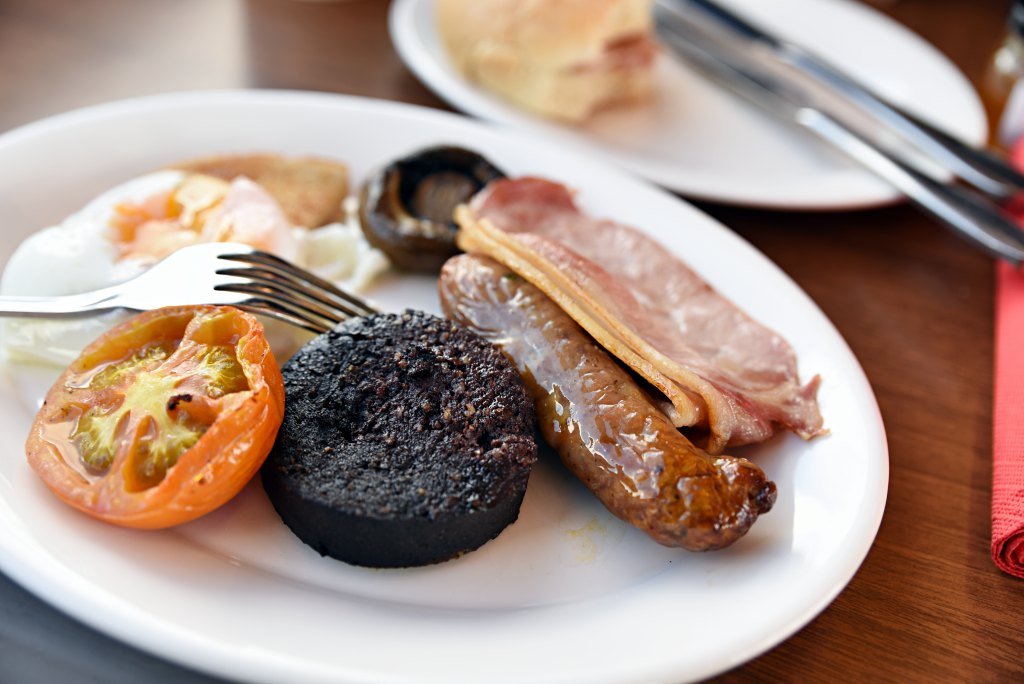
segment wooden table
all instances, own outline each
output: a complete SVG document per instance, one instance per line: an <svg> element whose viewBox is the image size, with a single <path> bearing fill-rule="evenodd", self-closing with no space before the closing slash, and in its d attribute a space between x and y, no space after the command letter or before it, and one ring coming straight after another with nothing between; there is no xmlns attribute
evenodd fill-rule
<svg viewBox="0 0 1024 684"><path fill-rule="evenodd" d="M765 655L721 677L722 681L1024 680L1024 583L999 573L989 560L993 295L993 263L905 206L849 213L781 213L702 206L762 250L815 299L852 346L873 385L885 419L891 453L891 479L887 509L877 540L858 574L834 603L802 631ZM4 0L0 5L0 131L66 109L113 99L172 90L224 87L269 87L326 90L445 107L402 66L387 37L385 0L325 4L267 0L77 0ZM73 674L76 681L196 681L198 676L146 656L70 621L0 577L0 681L58 681ZM893 0L877 4L942 49L976 82L1002 31L1008 0Z"/></svg>

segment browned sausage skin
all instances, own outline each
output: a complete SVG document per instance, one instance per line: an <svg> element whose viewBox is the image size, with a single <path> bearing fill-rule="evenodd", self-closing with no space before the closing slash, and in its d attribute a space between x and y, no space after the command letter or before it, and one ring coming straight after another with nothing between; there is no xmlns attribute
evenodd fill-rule
<svg viewBox="0 0 1024 684"><path fill-rule="evenodd" d="M692 444L676 429L633 378L542 292L498 263L482 256L461 255L446 262L439 283L442 307L447 316L499 346L516 365L534 399L542 434L568 467L617 516L643 530L660 544L694 550L708 550L726 547L745 533L760 514L769 511L776 497L775 486L758 466L744 459L727 456L712 457Z"/></svg>

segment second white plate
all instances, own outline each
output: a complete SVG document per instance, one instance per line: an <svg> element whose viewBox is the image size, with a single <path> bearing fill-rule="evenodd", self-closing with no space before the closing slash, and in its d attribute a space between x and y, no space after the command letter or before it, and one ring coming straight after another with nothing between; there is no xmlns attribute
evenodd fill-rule
<svg viewBox="0 0 1024 684"><path fill-rule="evenodd" d="M396 0L391 7L390 28L393 42L405 63L425 84L458 109L484 119L520 128L605 159L667 188L694 198L751 206L798 209L842 209L880 205L896 200L899 193L850 161L796 130L716 87L664 53L656 65L656 98L650 105L602 112L586 125L579 128L547 121L518 109L467 81L450 64L435 28L433 0ZM976 145L985 142L988 128L980 100L969 82L945 56L911 31L866 6L846 0L720 0L768 29L807 47L845 69L883 95L964 140Z"/></svg>

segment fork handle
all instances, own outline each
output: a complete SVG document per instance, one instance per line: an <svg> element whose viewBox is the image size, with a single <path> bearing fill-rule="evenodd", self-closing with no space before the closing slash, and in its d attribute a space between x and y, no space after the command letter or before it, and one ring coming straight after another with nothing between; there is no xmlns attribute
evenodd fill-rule
<svg viewBox="0 0 1024 684"><path fill-rule="evenodd" d="M0 317L25 317L29 318L42 317L86 316L104 312L120 307L118 292L112 288L103 289L81 294L45 297L9 296L0 296Z"/></svg>

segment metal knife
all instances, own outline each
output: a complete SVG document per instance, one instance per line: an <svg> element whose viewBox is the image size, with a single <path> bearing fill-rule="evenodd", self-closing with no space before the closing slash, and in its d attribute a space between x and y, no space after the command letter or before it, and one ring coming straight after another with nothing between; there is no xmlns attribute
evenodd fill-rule
<svg viewBox="0 0 1024 684"><path fill-rule="evenodd" d="M653 13L655 33L674 53L698 69L713 81L783 119L794 123L840 150L894 186L918 206L988 253L1017 265L1024 261L1024 235L1014 220L985 198L965 188L942 184L914 169L874 144L836 117L813 103L803 91L766 73L738 52L724 48L681 11L677 0L656 0Z"/></svg>
<svg viewBox="0 0 1024 684"><path fill-rule="evenodd" d="M998 198L1008 198L1024 190L1024 175L1009 165L1000 155L988 150L978 149L966 144L891 103L839 68L797 44L775 36L713 0L673 0L662 4L704 19L735 39L762 45L779 61L789 65L854 104L955 175L984 192Z"/></svg>

